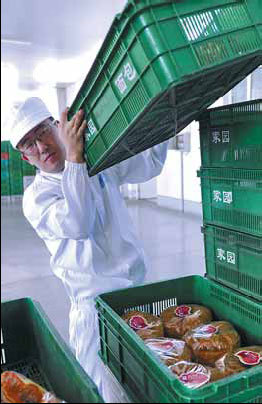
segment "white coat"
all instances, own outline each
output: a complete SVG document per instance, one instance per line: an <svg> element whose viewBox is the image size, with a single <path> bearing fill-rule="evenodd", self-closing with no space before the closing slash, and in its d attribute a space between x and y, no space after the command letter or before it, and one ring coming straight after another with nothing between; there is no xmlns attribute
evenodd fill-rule
<svg viewBox="0 0 262 404"><path fill-rule="evenodd" d="M131 287L143 282L147 267L143 250L137 238L123 198L119 188L122 183L139 183L147 181L160 174L167 155L168 140L165 142L128 159L89 178L85 163L81 164L66 161L64 170L60 173L50 174L43 172L37 174L33 183L26 189L23 200L23 210L26 217L38 234L44 241L51 255L51 267L55 275L59 277L63 282L71 302L69 335L71 347L80 363L97 385L100 392L102 392L102 378L97 356L99 348L99 335L96 311L94 305L94 298L99 294L121 288Z"/></svg>

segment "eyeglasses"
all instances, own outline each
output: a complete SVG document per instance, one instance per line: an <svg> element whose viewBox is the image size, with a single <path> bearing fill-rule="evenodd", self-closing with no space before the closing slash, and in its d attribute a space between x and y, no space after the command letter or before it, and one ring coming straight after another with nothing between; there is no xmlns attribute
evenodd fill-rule
<svg viewBox="0 0 262 404"><path fill-rule="evenodd" d="M37 141L39 142L43 142L45 137L52 135L53 135L52 130L55 127L54 122L40 124L34 131L30 137L23 142L22 147L19 147L20 152L27 156L33 156L37 155L39 150L38 151Z"/></svg>

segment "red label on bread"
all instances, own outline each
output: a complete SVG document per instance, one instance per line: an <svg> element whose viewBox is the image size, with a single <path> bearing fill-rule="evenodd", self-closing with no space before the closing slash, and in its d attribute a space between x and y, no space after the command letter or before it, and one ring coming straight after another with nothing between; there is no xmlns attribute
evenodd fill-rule
<svg viewBox="0 0 262 404"><path fill-rule="evenodd" d="M192 308L189 306L183 305L176 307L175 313L177 317L185 317L191 314Z"/></svg>
<svg viewBox="0 0 262 404"><path fill-rule="evenodd" d="M242 364L252 366L259 364L262 359L262 358L259 353L251 351L243 350L236 353L235 352L235 357L236 355Z"/></svg>
<svg viewBox="0 0 262 404"><path fill-rule="evenodd" d="M139 330L147 327L148 325L148 324L144 317L138 315L136 316L132 316L129 321L129 324L131 328L135 330Z"/></svg>
<svg viewBox="0 0 262 404"><path fill-rule="evenodd" d="M165 353L163 352L168 352L174 348L174 345L172 341L168 340L166 341L156 341L147 343L147 344L151 349L155 351L159 351Z"/></svg>
<svg viewBox="0 0 262 404"><path fill-rule="evenodd" d="M194 389L194 388L198 388L205 384L209 381L210 377L209 375L204 373L195 371L196 372L192 372L184 373L179 376L179 380L185 385L189 388Z"/></svg>
<svg viewBox="0 0 262 404"><path fill-rule="evenodd" d="M205 324L207 325L203 325L195 329L194 332L193 336L196 337L200 337L200 338L204 337L208 338L217 333L218 329L218 328L210 324Z"/></svg>

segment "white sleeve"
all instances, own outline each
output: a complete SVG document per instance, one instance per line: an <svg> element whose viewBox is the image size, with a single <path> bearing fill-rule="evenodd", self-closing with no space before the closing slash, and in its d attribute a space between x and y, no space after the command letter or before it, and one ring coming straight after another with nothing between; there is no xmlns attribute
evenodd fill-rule
<svg viewBox="0 0 262 404"><path fill-rule="evenodd" d="M77 240L89 238L94 222L94 204L89 184L89 179L85 163L81 164L69 162L66 161L61 181L61 188L59 193L52 184L42 182L34 184L26 190L23 201L23 206L24 214L38 234L43 239L55 240L56 238L64 239L68 238Z"/></svg>
<svg viewBox="0 0 262 404"><path fill-rule="evenodd" d="M132 157L126 160L121 162L113 167L114 172L118 178L120 185L127 183L140 183L145 182L156 176L158 176L161 172L166 159L169 141L168 140Z"/></svg>

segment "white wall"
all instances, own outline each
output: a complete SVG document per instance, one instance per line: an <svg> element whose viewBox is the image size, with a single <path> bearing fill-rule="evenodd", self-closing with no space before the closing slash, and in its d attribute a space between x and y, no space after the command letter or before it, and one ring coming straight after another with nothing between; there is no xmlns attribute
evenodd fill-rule
<svg viewBox="0 0 262 404"><path fill-rule="evenodd" d="M191 139L191 151L188 153L183 152L184 182L184 199L197 202L201 201L200 181L197 177L197 171L201 165L200 158L200 150L199 139L198 124L195 122L190 125ZM174 150L169 150L168 153L166 162L163 171L157 179L157 194L160 196L164 196L179 199L182 197L182 183L181 152Z"/></svg>
<svg viewBox="0 0 262 404"><path fill-rule="evenodd" d="M85 77L82 77L81 79L74 83L68 86L67 87L67 105L70 107L76 96L83 82Z"/></svg>
<svg viewBox="0 0 262 404"><path fill-rule="evenodd" d="M157 178L157 194L161 196L165 196L177 198L181 198L181 169L180 156L180 152L173 150L168 150L167 157L164 167L161 174Z"/></svg>
<svg viewBox="0 0 262 404"><path fill-rule="evenodd" d="M181 159L181 152L176 150L169 150L164 168L161 174L157 179L157 192L159 196L164 196L179 199L182 197L182 168L181 164L183 164L184 178L184 199L197 202L201 202L201 196L200 183L197 177L197 171L201 165L200 156L199 131L197 122L193 122L184 130L190 133L191 137L191 152L183 152L183 162Z"/></svg>
<svg viewBox="0 0 262 404"><path fill-rule="evenodd" d="M187 153L184 153L184 199L196 202L201 202L201 196L200 181L197 177L197 171L201 164L200 152L199 129L199 124L195 121L190 125L191 129L191 152Z"/></svg>

